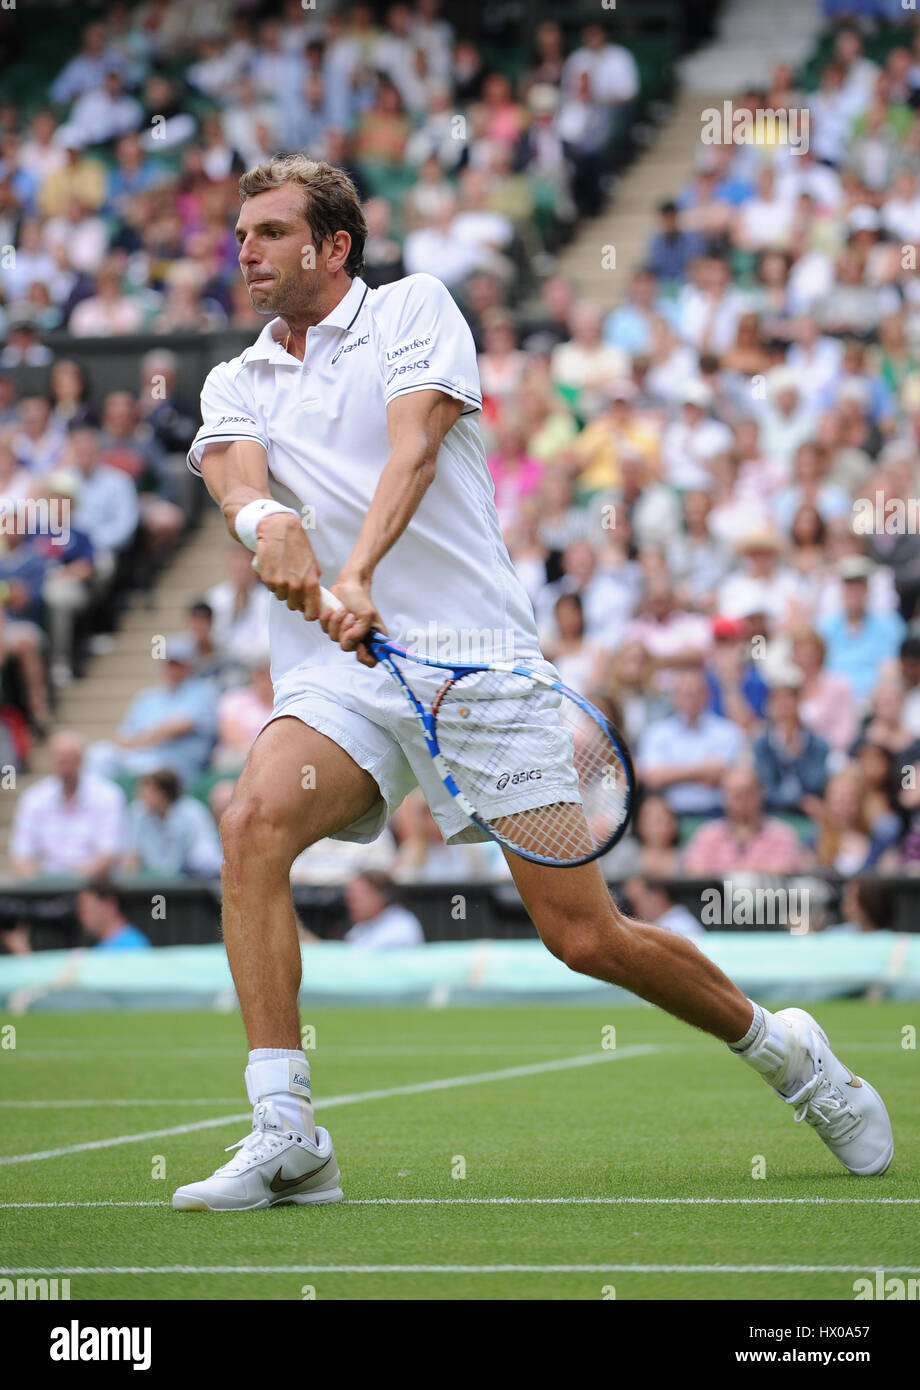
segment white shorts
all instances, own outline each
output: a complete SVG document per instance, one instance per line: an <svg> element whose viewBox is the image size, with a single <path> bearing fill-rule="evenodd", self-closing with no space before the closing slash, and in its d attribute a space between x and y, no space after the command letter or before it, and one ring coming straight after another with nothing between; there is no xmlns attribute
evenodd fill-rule
<svg viewBox="0 0 920 1390"><path fill-rule="evenodd" d="M400 686L382 666L368 668L355 661L289 670L276 686L273 711L267 723L282 716L294 716L336 742L377 781L382 799L367 813L331 838L367 844L379 836L387 821L411 790L420 786L446 844L480 842L489 838L465 816L441 781L429 753L419 721ZM495 780L494 797L481 798L477 808L484 816L512 814L556 801L580 801L569 733L558 722L553 693L549 690L546 705L535 709L528 722L515 728L506 748L506 765ZM446 673L408 666L406 676L424 705L442 683ZM485 735L478 750L474 744L469 758L494 760L495 740L488 731L500 725L500 710L490 725L484 721ZM518 773L539 769L539 780L518 782ZM555 669L542 660L534 668L555 676ZM470 771L482 775L482 766L470 766Z"/></svg>

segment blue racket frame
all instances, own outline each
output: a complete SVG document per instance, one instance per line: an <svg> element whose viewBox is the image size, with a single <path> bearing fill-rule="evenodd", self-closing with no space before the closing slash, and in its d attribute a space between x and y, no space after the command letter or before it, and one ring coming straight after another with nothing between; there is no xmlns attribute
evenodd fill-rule
<svg viewBox="0 0 920 1390"><path fill-rule="evenodd" d="M574 867L589 863L609 852L625 833L632 814L635 791L635 775L630 755L619 732L609 719L587 699L561 682L525 666L508 662L456 664L420 655L390 641L380 633L371 630L361 644L397 680L421 726L428 750L443 785L467 817L492 839L528 861L555 867ZM442 755L437 736L437 700L430 710L416 696L397 665L395 658L445 671L455 680L475 672L495 671L519 675L536 680L570 699L597 724L609 739L622 764L626 780L625 814L621 823L610 838L589 854L563 862L555 858L517 847L496 834L457 785Z"/></svg>

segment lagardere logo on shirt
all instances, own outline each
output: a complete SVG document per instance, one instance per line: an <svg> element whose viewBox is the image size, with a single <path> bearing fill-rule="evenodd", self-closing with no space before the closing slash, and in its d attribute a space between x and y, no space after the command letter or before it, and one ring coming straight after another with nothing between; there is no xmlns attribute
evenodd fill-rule
<svg viewBox="0 0 920 1390"><path fill-rule="evenodd" d="M331 359L331 364L335 365L342 356L353 351L362 345L366 345L369 341L369 333L362 337L338 349Z"/></svg>
<svg viewBox="0 0 920 1390"><path fill-rule="evenodd" d="M427 347L432 341L431 334L423 338L415 338L397 345L386 352L386 360L387 364L398 360L407 353Z"/></svg>

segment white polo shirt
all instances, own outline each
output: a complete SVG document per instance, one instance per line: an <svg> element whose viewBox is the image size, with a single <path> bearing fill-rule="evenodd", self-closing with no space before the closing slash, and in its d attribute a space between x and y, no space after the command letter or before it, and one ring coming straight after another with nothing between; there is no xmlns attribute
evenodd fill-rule
<svg viewBox="0 0 920 1390"><path fill-rule="evenodd" d="M303 364L282 348L287 329L280 317L269 322L250 349L210 371L201 394L202 424L188 454L189 466L198 473L204 446L217 440L254 439L266 449L273 494L286 503L309 509L307 531L326 586L333 584L349 557L391 451L385 407L399 395L435 388L465 403L465 411L441 443L435 477L403 535L375 569L373 596L392 639L421 648L424 634L443 645L443 633L512 633L513 656L537 656L539 649L531 604L509 558L501 534L476 414L482 405L475 349L469 327L444 285L432 275L417 274L373 291L357 276L345 296L325 319L308 330ZM355 660L328 640L320 628L272 597L269 626L273 678L276 682L294 667Z"/></svg>
<svg viewBox="0 0 920 1390"><path fill-rule="evenodd" d="M55 774L42 778L22 793L15 811L10 846L11 857L19 859L36 859L41 874L66 874L80 872L87 863L98 856L114 854L121 849L126 802L121 787L105 778L84 771L79 778L75 795L72 799L65 798L61 781Z"/></svg>

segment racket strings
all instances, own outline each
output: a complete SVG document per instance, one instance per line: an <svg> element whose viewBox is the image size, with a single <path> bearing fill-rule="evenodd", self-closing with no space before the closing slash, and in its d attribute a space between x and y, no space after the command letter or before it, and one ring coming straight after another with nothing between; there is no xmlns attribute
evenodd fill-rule
<svg viewBox="0 0 920 1390"><path fill-rule="evenodd" d="M443 758L461 791L497 839L511 847L560 863L579 861L614 842L623 828L629 807L629 777L621 755L608 730L567 695L531 677L514 673L484 671L454 680L441 687L436 704L437 735Z"/></svg>

